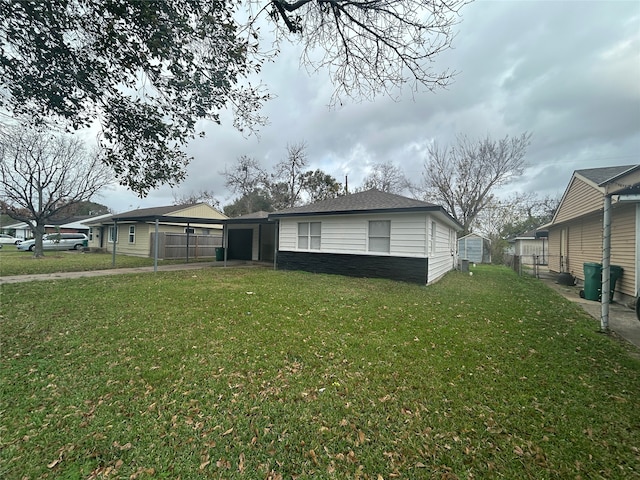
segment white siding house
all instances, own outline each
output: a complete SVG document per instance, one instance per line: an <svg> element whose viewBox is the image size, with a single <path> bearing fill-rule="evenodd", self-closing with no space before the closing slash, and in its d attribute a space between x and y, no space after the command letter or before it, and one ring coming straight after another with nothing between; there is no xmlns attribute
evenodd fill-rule
<svg viewBox="0 0 640 480"><path fill-rule="evenodd" d="M455 245L457 233L462 227L439 206L413 199L374 190L370 190L323 201L302 207L292 208L270 214L268 218L278 220L278 234L277 267L283 269L297 269L315 272L344 274L358 276L390 278L418 283L433 283L455 267Z"/></svg>

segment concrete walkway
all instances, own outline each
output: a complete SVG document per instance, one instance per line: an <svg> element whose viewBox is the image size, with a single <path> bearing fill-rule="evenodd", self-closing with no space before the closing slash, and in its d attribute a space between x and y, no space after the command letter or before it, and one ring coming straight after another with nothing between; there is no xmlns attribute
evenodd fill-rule
<svg viewBox="0 0 640 480"><path fill-rule="evenodd" d="M63 272L44 274L38 274L7 276L0 277L0 285L12 283L18 283L36 281L43 281L63 279L82 278L124 274L141 273L154 272L154 266L149 267L117 268L101 270L70 272ZM196 263L166 265L158 266L157 271L163 271L197 270L212 267L224 267L224 262L194 262ZM250 266L264 266L267 264L233 260L227 262L227 267Z"/></svg>
<svg viewBox="0 0 640 480"><path fill-rule="evenodd" d="M637 319L634 309L629 306L620 303L612 302L609 308L609 327L614 333L640 349L640 320ZM594 327L600 329L601 311L601 303L581 298L579 293L583 286L571 286L561 285L556 282L557 275L547 272L540 272L540 280L563 296L567 299L579 305L596 320Z"/></svg>

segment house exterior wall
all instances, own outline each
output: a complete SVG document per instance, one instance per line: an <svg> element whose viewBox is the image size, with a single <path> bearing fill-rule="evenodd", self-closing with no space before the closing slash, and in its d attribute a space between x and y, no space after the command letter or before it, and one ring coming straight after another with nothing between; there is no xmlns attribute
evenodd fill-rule
<svg viewBox="0 0 640 480"><path fill-rule="evenodd" d="M554 223L561 223L588 213L602 208L603 202L603 195L599 190L580 179L581 178L574 177L571 184L564 197L554 220Z"/></svg>
<svg viewBox="0 0 640 480"><path fill-rule="evenodd" d="M153 252L151 242L151 234L155 232L155 223L118 223L117 227L118 233L116 247L116 253L126 255L148 257L153 256ZM159 224L157 231L167 233L184 233L188 225L175 225ZM104 225L101 233L104 237L102 241L102 248L109 252L113 252L113 243L109 241L109 229L110 225ZM196 234L201 235L209 233L213 230L216 225L212 225L204 227L195 227L190 225L189 228L193 228ZM99 232L99 227L94 227L94 234L89 243L89 247L100 248L100 239L95 233ZM129 243L129 226L135 225L135 239L134 243Z"/></svg>
<svg viewBox="0 0 640 480"><path fill-rule="evenodd" d="M584 262L602 263L602 246L603 214L601 210L558 225L552 226L549 230L549 244L550 252L549 269L554 272L560 272L562 267L560 258L562 230L566 231L568 248L564 260L566 266L564 270L570 273L580 280L584 282ZM616 284L616 292L635 297L636 291L636 280L635 276L636 256L636 203L615 204L612 209L611 240L611 264L620 266L624 269L623 274Z"/></svg>
<svg viewBox="0 0 640 480"><path fill-rule="evenodd" d="M278 268L307 270L316 272L335 273L358 276L383 277L410 281L424 284L433 282L453 268L456 236L455 230L428 214L395 213L385 215L363 214L295 217L279 219L279 243L277 261ZM368 250L368 223L373 220L390 220L389 253L372 252ZM301 250L297 248L298 222L321 222L321 238L319 250ZM435 238L432 243L433 223L435 221Z"/></svg>
<svg viewBox="0 0 640 480"><path fill-rule="evenodd" d="M513 254L517 255L521 257L521 263L526 264L534 264L534 256L538 256L539 263L546 263L548 255L548 244L547 239L539 238L541 239L519 239L515 241Z"/></svg>

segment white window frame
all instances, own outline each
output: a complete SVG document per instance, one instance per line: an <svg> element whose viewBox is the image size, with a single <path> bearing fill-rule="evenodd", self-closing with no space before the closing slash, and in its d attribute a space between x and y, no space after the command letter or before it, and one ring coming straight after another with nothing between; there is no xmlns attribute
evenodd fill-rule
<svg viewBox="0 0 640 480"><path fill-rule="evenodd" d="M115 225L108 227L108 243L114 243L114 235L115 237L115 243L118 243L118 230Z"/></svg>
<svg viewBox="0 0 640 480"><path fill-rule="evenodd" d="M391 239L391 220L370 220L368 223L368 252L385 253L390 253ZM373 226L372 224L387 225L388 234L379 232L377 226ZM378 246L381 240L386 240L386 246L381 248Z"/></svg>
<svg viewBox="0 0 640 480"><path fill-rule="evenodd" d="M131 244L135 244L135 235L136 237L135 229L135 225L131 225L129 226L128 239L128 243Z"/></svg>
<svg viewBox="0 0 640 480"><path fill-rule="evenodd" d="M297 222L297 246L298 250L321 250L321 243L322 231L321 222ZM317 230L317 233L313 233L313 230Z"/></svg>

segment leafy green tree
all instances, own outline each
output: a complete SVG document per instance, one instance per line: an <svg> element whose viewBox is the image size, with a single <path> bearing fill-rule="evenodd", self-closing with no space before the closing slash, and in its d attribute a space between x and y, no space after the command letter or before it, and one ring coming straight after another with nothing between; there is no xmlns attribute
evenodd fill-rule
<svg viewBox="0 0 640 480"><path fill-rule="evenodd" d="M243 195L230 204L224 207L224 214L230 217L237 217L243 215L260 211L270 212L274 210L271 199L261 190L257 190Z"/></svg>
<svg viewBox="0 0 640 480"><path fill-rule="evenodd" d="M343 188L341 183L340 183L332 176L317 168L315 171L308 171L303 174L303 188L308 198L309 203L313 203L331 198L337 198L341 193Z"/></svg>
<svg viewBox="0 0 640 480"><path fill-rule="evenodd" d="M219 123L222 109L234 112L234 125L241 130L251 130L266 120L258 113L268 95L260 85L252 86L247 79L260 72L262 64L277 55L282 40L292 39L303 45L302 62L312 69L328 69L335 88L333 102L343 97L370 98L378 94L392 94L405 85L433 90L446 86L454 76L450 71L434 72L431 67L437 55L451 46L459 11L467 0L436 0L427 3L417 0L233 0L164 0L142 1L120 0L78 0L56 1L0 1L0 108L11 117L23 117L34 123L56 122L74 130L98 123L101 129L100 143L105 153L103 160L112 167L119 182L142 196L161 184L175 185L184 179L189 159L181 148L196 135L196 121L205 118ZM275 36L265 38L267 30Z"/></svg>

